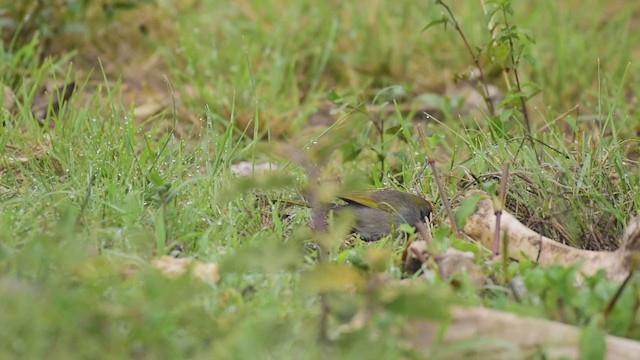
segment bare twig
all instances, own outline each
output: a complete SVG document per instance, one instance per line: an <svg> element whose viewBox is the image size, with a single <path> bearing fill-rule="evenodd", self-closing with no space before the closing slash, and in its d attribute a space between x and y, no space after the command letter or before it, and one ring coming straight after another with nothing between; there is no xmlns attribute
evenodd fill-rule
<svg viewBox="0 0 640 360"><path fill-rule="evenodd" d="M430 232L426 225L421 221L415 224L415 226L422 237L427 243L431 243L432 239Z"/></svg>
<svg viewBox="0 0 640 360"><path fill-rule="evenodd" d="M500 223L502 210L497 210L495 211L496 221L496 226L494 235L493 244L492 248L493 256L496 257L499 255L500 251L499 252L500 234Z"/></svg>
<svg viewBox="0 0 640 360"><path fill-rule="evenodd" d="M433 257L435 262L442 280L446 280L450 277L449 276L444 267L443 262L443 258L441 255L437 255Z"/></svg>
<svg viewBox="0 0 640 360"><path fill-rule="evenodd" d="M499 190L500 201L501 200L504 205L504 203L506 196L506 192L507 180L509 173L509 162L505 162L503 165Z"/></svg>
<svg viewBox="0 0 640 360"><path fill-rule="evenodd" d="M505 203L506 195L506 188L509 166L509 162L504 162L503 167L500 184L497 204L495 204L494 212L496 217L496 223L493 241L493 248L492 248L494 257L500 254L499 246L500 242L500 227L502 211L504 207Z"/></svg>
<svg viewBox="0 0 640 360"><path fill-rule="evenodd" d="M451 228L455 231L456 234L460 234L461 231L457 224L451 207L445 192L445 190L438 172L437 168L433 159L427 158L427 162L432 169L435 181L441 198L443 202L443 206L444 206L446 210L451 224Z"/></svg>

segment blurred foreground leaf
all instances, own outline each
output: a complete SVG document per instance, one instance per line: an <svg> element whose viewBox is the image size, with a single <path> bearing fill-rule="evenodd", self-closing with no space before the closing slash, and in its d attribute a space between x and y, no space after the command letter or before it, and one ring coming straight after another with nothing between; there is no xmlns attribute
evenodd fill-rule
<svg viewBox="0 0 640 360"><path fill-rule="evenodd" d="M335 265L321 265L316 267L306 275L303 281L303 285L306 290L313 293L318 293L330 291L355 289L356 290L363 288L366 281L362 274L352 266L339 264Z"/></svg>
<svg viewBox="0 0 640 360"><path fill-rule="evenodd" d="M424 284L413 283L408 286L399 286L385 289L381 297L383 303L386 309L403 316L419 319L442 320L447 320L449 316L448 308L451 302L451 297L447 288L431 285L428 287Z"/></svg>
<svg viewBox="0 0 640 360"><path fill-rule="evenodd" d="M604 330L598 328L595 321L592 321L590 325L584 329L580 337L579 345L580 349L580 358L584 360L595 360L604 359L604 356L606 348L605 338L606 334Z"/></svg>
<svg viewBox="0 0 640 360"><path fill-rule="evenodd" d="M286 270L291 270L297 268L302 262L303 255L301 247L296 244L290 243L285 243L275 238L271 238L256 246L239 249L236 253L223 259L220 265L220 269L221 273L232 272L252 272L271 273Z"/></svg>

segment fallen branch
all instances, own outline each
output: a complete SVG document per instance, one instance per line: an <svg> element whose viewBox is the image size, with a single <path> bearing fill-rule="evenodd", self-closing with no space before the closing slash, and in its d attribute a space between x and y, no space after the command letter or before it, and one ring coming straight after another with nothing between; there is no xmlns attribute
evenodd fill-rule
<svg viewBox="0 0 640 360"><path fill-rule="evenodd" d="M530 358L542 349L547 358L567 357L574 359L580 358L579 342L582 329L569 325L553 321L523 316L481 307L451 307L451 319L436 357L441 359L454 358L482 358L501 359ZM414 346L430 354L439 337L440 324L420 321L409 324L414 336L408 336ZM613 336L605 336L606 348L605 359L636 359L640 351L640 342Z"/></svg>
<svg viewBox="0 0 640 360"><path fill-rule="evenodd" d="M567 265L580 263L583 275L591 275L603 268L607 278L613 280L624 280L631 269L630 265L631 253L640 250L640 216L631 220L622 238L620 249L613 251L593 251L577 249L543 236L528 228L507 211L503 211L501 217L500 232L505 241L509 241L508 256L516 259L524 257L535 260L542 265L561 264ZM484 197L478 204L475 213L468 218L463 230L464 233L487 248L491 248L496 227L496 219L491 199L483 192L474 191L469 194L479 194Z"/></svg>

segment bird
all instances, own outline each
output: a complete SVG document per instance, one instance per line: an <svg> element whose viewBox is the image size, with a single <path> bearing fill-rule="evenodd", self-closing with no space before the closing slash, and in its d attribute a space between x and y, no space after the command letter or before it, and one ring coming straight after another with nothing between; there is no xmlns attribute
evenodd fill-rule
<svg viewBox="0 0 640 360"><path fill-rule="evenodd" d="M343 195L337 197L346 203L332 206L335 212L350 211L355 218L352 227L352 232L358 234L362 240L369 242L379 240L383 237L390 234L401 225L405 223L412 226L419 222L427 222L434 209L432 203L417 195L390 189L377 190Z"/></svg>

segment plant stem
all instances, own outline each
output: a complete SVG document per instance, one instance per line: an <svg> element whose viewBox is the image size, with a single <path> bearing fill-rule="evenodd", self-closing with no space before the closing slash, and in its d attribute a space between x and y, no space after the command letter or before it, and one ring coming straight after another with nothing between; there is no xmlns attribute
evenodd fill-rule
<svg viewBox="0 0 640 360"><path fill-rule="evenodd" d="M436 3L444 7L448 14L453 24L456 31L460 36L477 69L478 69L479 73L480 82L482 83L484 90L483 98L489 110L491 116L495 115L495 109L493 103L490 98L488 84L484 75L484 72L480 64L479 57L472 49L464 33L458 23L453 13L448 5L441 0L437 0Z"/></svg>
<svg viewBox="0 0 640 360"><path fill-rule="evenodd" d="M443 204L446 210L451 224L451 228L454 230L456 234L462 233L457 224L451 207L447 197L445 191L443 184L438 172L437 168L433 159L427 158L427 162L432 169L440 197L442 198Z"/></svg>
<svg viewBox="0 0 640 360"><path fill-rule="evenodd" d="M613 297L609 302L606 307L604 311L604 315L605 321L607 321L610 314L622 293L625 288L633 276L634 274L634 270L632 269L624 280L623 282L617 290Z"/></svg>
<svg viewBox="0 0 640 360"><path fill-rule="evenodd" d="M522 90L519 78L517 67L518 63L515 59L513 41L511 37L512 36L508 36L508 42L510 50L509 52L511 58L512 68L514 75L517 90L520 95L522 94ZM528 110L526 104L526 102L523 96L519 96L521 107L521 111L523 115L525 124L528 134L531 138L532 134L530 120L528 114ZM508 31L509 25L505 7L504 4L501 8L504 20L504 24Z"/></svg>
<svg viewBox="0 0 640 360"><path fill-rule="evenodd" d="M495 228L493 243L493 255L495 256L499 255L500 251L499 249L500 239L501 216L504 208L506 196L506 187L508 175L509 166L509 162L505 162L503 166L498 195L498 200L494 206L495 208L496 223Z"/></svg>

